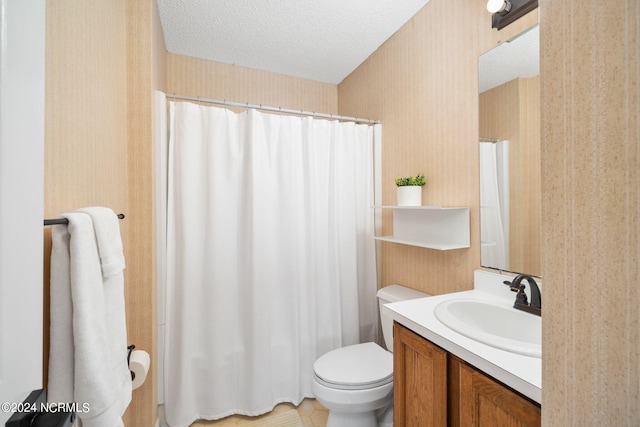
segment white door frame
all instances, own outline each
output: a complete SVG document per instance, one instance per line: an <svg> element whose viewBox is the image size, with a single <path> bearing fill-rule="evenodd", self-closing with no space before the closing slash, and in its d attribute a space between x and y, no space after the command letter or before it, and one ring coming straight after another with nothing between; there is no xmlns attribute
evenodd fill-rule
<svg viewBox="0 0 640 427"><path fill-rule="evenodd" d="M0 402L21 403L31 390L42 387L43 230L44 194L44 100L45 62L45 0L0 0ZM11 413L4 404L0 411L0 425L4 426Z"/></svg>

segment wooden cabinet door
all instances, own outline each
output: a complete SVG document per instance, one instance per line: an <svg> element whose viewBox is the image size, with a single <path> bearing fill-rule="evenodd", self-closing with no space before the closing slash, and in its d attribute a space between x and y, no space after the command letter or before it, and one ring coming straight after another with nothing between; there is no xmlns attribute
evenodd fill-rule
<svg viewBox="0 0 640 427"><path fill-rule="evenodd" d="M450 384L449 386L458 389L456 393L459 400L459 421L461 426L486 427L496 427L541 426L541 410L539 406L456 358L450 358L450 370L458 369L457 384Z"/></svg>
<svg viewBox="0 0 640 427"><path fill-rule="evenodd" d="M398 323L394 323L394 425L408 427L443 427L447 425L447 353L443 350Z"/></svg>

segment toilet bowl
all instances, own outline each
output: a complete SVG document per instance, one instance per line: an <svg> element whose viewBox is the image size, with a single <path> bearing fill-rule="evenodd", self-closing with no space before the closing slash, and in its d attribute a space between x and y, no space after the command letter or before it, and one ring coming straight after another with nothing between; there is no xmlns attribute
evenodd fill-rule
<svg viewBox="0 0 640 427"><path fill-rule="evenodd" d="M336 349L321 356L315 361L312 389L316 399L329 410L327 427L376 427L380 416L387 408L392 408L393 398L393 356L391 352L384 349L376 343L369 342ZM378 290L379 307L387 303L426 297L430 295L397 285L392 285ZM385 344L391 350L393 349L392 336L393 321L390 317L382 315L381 320Z"/></svg>

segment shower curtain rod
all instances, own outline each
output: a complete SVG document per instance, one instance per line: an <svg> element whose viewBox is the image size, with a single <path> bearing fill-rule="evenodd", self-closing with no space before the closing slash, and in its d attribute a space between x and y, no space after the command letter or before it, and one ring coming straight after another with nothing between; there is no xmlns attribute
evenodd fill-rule
<svg viewBox="0 0 640 427"><path fill-rule="evenodd" d="M59 225L68 225L69 223L68 219L66 218L59 218L55 219L44 219L44 226ZM124 219L125 215L121 213L116 216L120 219Z"/></svg>
<svg viewBox="0 0 640 427"><path fill-rule="evenodd" d="M172 94L166 96L178 100L183 100L214 104L237 107L247 108L273 112L300 115L309 116L317 118L333 119L343 121L348 121L365 124L379 124L380 122L376 120L329 114L312 112L301 110L287 109L279 107L273 107L260 105L256 104L242 103L223 100L210 99Z"/></svg>
<svg viewBox="0 0 640 427"><path fill-rule="evenodd" d="M499 139L491 138L480 137L479 140L480 142L495 143L499 142L500 141Z"/></svg>

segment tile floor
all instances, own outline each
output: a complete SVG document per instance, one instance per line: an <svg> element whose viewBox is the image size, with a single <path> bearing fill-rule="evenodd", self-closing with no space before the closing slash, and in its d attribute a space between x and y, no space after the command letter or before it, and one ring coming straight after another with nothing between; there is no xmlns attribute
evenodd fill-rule
<svg viewBox="0 0 640 427"><path fill-rule="evenodd" d="M289 403L283 403L276 406L272 412L277 413L283 412L295 408L300 416L304 427L325 427L329 411L314 399L304 399L298 407L296 407ZM238 415L234 415L223 419L214 421L198 421L192 424L191 427L233 427L242 426L257 421L261 417L251 417Z"/></svg>

